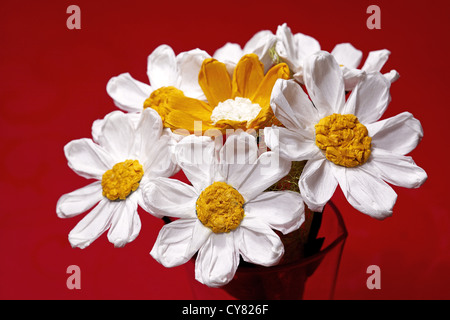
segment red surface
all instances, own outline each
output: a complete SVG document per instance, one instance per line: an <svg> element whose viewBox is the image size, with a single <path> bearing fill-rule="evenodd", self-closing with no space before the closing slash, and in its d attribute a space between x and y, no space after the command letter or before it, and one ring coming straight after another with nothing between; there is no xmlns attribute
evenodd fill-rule
<svg viewBox="0 0 450 320"><path fill-rule="evenodd" d="M425 133L423 141L412 154L417 164L427 171L430 179L418 190L395 188L399 197L392 217L380 222L359 213L347 204L340 191L333 198L343 213L349 233L342 259L335 297L339 299L450 299L450 215L448 203L448 156L449 82L448 1L436 1L418 5L410 1L376 1L381 9L381 30L369 30L366 26L368 1L232 1L215 5L211 2L123 1L51 1L1 2L0 7L0 184L2 203L0 211L0 299L191 299L192 295L185 267L166 269L151 258L149 253L162 222L141 211L142 232L134 242L120 249L113 248L104 235L85 250L71 249L66 236L81 218L58 219L54 210L59 196L89 183L68 169L62 146L74 139L90 136L91 123L116 108L104 89L109 78L128 71L137 79L146 82L146 58L151 51L163 43L171 45L177 53L199 47L211 53L228 41L244 44L256 32L263 29L276 30L277 25L287 22L293 31L308 34L319 40L323 49L331 51L336 43L349 42L364 52L364 60L370 50L388 48L392 54L384 70L397 69L402 77L392 87L392 101L385 118L408 110L421 120ZM81 7L81 30L68 30L66 9L71 3ZM81 290L69 290L66 286L68 265L78 265L81 269ZM368 290L366 268L374 264L381 267L381 290Z"/></svg>

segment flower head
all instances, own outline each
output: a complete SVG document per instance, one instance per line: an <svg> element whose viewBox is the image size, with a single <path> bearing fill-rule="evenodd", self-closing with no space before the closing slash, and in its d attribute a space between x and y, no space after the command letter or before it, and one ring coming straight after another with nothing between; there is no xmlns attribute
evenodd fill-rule
<svg viewBox="0 0 450 320"><path fill-rule="evenodd" d="M174 130L179 129L187 130L192 134L195 130L195 121L202 121L202 131L210 129L247 129L251 128L255 130L276 123L270 105L270 95L276 80L280 78L289 79L289 70L286 64L282 63L271 68L264 75L264 67L256 54L249 54L242 57L237 64L231 78L225 64L213 58L205 59L202 64L198 77L198 82L207 98L207 102L201 100L188 97L180 90L173 87L164 87L152 93L144 104L145 108L149 107L157 110L163 120L165 126Z"/></svg>
<svg viewBox="0 0 450 320"><path fill-rule="evenodd" d="M157 179L158 185L146 185L144 192L144 200L149 208L158 214L179 218L163 227L150 254L165 267L173 267L185 263L197 253L195 272L196 279L209 286L215 287L224 285L232 280L239 263L239 254L247 262L268 266L278 263L284 252L281 240L272 229L287 233L299 228L304 220L304 205L300 194L291 191L263 192L270 186L286 175L290 168L290 161L279 159L278 165L271 165L277 154L268 151L258 157L256 139L247 133L241 132L229 137L221 148L216 151L215 143L210 137L187 136L175 146L175 158L192 185L186 184L177 180L164 178Z"/></svg>
<svg viewBox="0 0 450 320"><path fill-rule="evenodd" d="M142 187L153 183L156 177L167 177L172 175L179 169L171 160L172 135L167 130L163 130L161 120L155 111L148 109L138 115L132 114L125 114L119 111L112 112L103 120L96 122L93 131L96 135L96 143L90 139L81 139L72 141L65 146L64 150L70 168L83 177L97 180L89 185L62 196L58 201L56 210L59 217L64 218L72 217L85 212L94 207L75 227L69 234L69 240L72 246L83 248L89 245L104 232L109 229L108 238L114 245L120 247L134 240L140 232L141 224L137 211L138 205L146 209L142 194Z"/></svg>
<svg viewBox="0 0 450 320"><path fill-rule="evenodd" d="M320 210L331 197L339 184L350 204L358 210L371 216L380 219L391 215L397 196L388 183L399 186L414 188L419 187L427 178L425 171L416 165L411 157L405 155L414 149L424 135L419 121L407 112L379 121L390 101L390 82L378 72L368 73L364 80L359 82L345 102L345 87L341 69L333 56L323 51L312 55L304 63L304 78L309 97L298 84L291 80L278 80L274 88L271 102L275 114L285 127L265 128L266 143L271 149L279 151L280 156L292 161L308 160L299 180L300 191L307 205L313 210Z"/></svg>

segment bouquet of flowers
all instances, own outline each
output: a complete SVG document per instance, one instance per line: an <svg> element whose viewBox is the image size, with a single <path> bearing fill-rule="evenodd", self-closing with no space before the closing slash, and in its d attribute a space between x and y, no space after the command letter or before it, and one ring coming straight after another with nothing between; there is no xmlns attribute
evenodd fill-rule
<svg viewBox="0 0 450 320"><path fill-rule="evenodd" d="M322 50L315 38L299 33L293 34L287 24L282 24L274 34L270 31L259 31L243 46L229 42L211 56L200 48L175 55L170 46L162 45L149 54L147 72L150 85L136 80L126 72L108 81L107 91L119 109L92 123L92 138L70 141L64 148L69 167L79 175L95 181L82 188L64 195L58 201L56 211L60 218L72 217L91 210L68 235L72 247L85 248L107 230L108 240L119 248L134 240L142 229L137 207L166 221L151 250L151 256L166 267L180 266L195 257L195 279L209 287L221 287L231 282L241 262L270 267L292 258L287 249L293 241L305 242L314 212L321 212L339 185L349 203L359 211L377 219L384 219L392 214L397 195L390 185L412 188L420 187L428 176L408 155L424 137L420 122L407 112L380 121L390 101L390 85L400 77L395 70L382 74L381 70L390 53L387 49L370 52L362 67L358 69L363 53L348 43L338 44L330 53ZM180 169L186 177L188 183L172 178Z"/></svg>

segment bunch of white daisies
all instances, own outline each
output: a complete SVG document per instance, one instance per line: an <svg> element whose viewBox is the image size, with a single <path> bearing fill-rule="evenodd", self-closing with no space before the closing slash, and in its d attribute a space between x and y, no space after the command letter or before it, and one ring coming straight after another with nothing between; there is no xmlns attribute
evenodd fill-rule
<svg viewBox="0 0 450 320"><path fill-rule="evenodd" d="M222 286L232 280L242 256L243 261L265 266L277 265L284 253L283 244L274 230L286 234L298 229L305 220L305 206L314 211L321 211L339 185L348 201L356 209L377 219L391 216L397 195L388 184L417 189L428 176L407 154L415 148L423 136L421 124L408 111L387 119L380 120L390 101L390 85L399 78L395 69L384 74L380 72L390 53L387 49L370 52L363 66L359 69L363 53L348 43L339 44L329 53L321 50L319 43L313 38L300 33L293 34L286 24L278 27L276 34L269 31L258 32L243 48L236 44L228 43L211 55L198 49L176 54L168 45L157 47L149 56L147 72L150 85L134 80L128 72L113 78L107 83L107 92L122 111L114 111L92 125L92 139L71 140L64 148L69 167L81 176L95 181L82 188L62 196L57 203L57 215L62 218L72 217L91 210L68 235L72 247L85 248L108 229L107 238L118 248L136 239L141 229L137 206L157 217L172 217L172 222L162 227L150 254L165 267L179 266L196 255L195 276L198 281L213 287ZM287 175L293 161L307 161L298 181L299 191L266 191L269 187ZM172 178L181 169L191 184Z"/></svg>

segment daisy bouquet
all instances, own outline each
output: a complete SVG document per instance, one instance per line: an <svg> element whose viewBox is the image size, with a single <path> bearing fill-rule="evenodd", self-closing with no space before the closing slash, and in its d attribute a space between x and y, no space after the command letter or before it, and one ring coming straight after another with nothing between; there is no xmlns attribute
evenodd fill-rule
<svg viewBox="0 0 450 320"><path fill-rule="evenodd" d="M119 109L93 122L91 139L72 140L64 148L69 167L79 175L94 181L82 188L61 196L57 203L57 215L64 219L89 211L68 235L72 247L85 248L106 231L109 241L119 248L134 240L142 229L137 207L166 221L152 247L150 255L166 267L179 266L195 258L195 279L209 287L220 287L231 283L240 264L249 264L267 267L301 258L315 214L320 214L339 185L349 203L359 211L379 220L391 216L397 196L391 185L417 189L428 176L407 154L422 140L423 132L420 122L407 112L380 121L390 101L390 85L399 78L397 71L380 72L390 53L386 50L371 51L360 70L363 53L348 43L338 44L330 53L322 50L315 38L299 33L293 34L285 23L274 32L259 31L244 46L228 43L211 55L200 49L175 54L169 46L161 45L149 55L147 71L149 84L136 80L127 72L114 77L107 83L107 91ZM185 174L185 181L172 178L180 170Z"/></svg>

